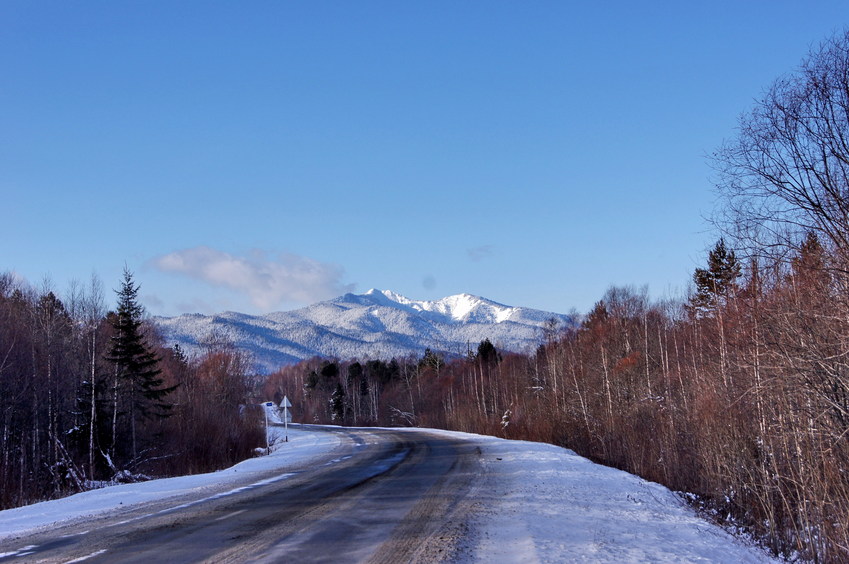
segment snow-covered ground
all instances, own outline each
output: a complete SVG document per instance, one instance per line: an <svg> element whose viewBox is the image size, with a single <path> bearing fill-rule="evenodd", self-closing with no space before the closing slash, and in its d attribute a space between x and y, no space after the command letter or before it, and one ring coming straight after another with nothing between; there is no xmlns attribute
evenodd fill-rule
<svg viewBox="0 0 849 564"><path fill-rule="evenodd" d="M470 530L475 532L467 552L469 562L534 563L538 562L669 563L724 563L747 564L780 562L759 549L734 537L719 527L702 519L676 495L667 488L628 473L593 463L569 450L551 445L459 433L449 433L476 441L481 446L487 478L478 489L479 510Z"/></svg>
<svg viewBox="0 0 849 564"><path fill-rule="evenodd" d="M583 562L756 563L779 562L700 518L668 489L623 472L597 465L565 449L549 445L437 430L431 432L473 441L480 446L487 473L473 492L474 516L461 558L469 562ZM115 486L0 512L0 540L63 522L79 520L131 505L207 491L210 498L225 495L274 479L285 479L285 474L269 479L269 472L325 455L340 443L334 434L304 431L289 427L289 443L278 442L271 455L252 459L220 472Z"/></svg>
<svg viewBox="0 0 849 564"><path fill-rule="evenodd" d="M220 497L278 479L286 479L285 469L294 464L300 464L324 455L340 444L340 438L330 433L309 432L290 427L288 431L289 443L282 442L283 428L271 427L270 434L273 445L270 456L263 456L246 460L228 469L210 473L154 480L129 484L122 484L84 492L60 499L42 502L22 507L0 511L0 541L27 532L48 528L59 522L77 521L119 509L124 510L130 506L170 498L183 497L189 494L199 495L203 498L192 503L197 503L211 497ZM268 477L278 469L282 474Z"/></svg>

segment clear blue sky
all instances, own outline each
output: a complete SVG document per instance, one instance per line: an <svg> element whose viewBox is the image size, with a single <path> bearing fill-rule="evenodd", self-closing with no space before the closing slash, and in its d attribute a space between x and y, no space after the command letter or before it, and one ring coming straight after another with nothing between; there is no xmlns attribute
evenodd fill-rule
<svg viewBox="0 0 849 564"><path fill-rule="evenodd" d="M55 1L0 1L0 271L12 271L38 286L47 275L58 292L96 272L108 290L117 287L125 264L135 273L145 305L153 315L234 310L259 314L375 287L426 300L468 291L503 303L563 312L588 310L611 284L647 285L655 298L682 292L716 237L706 221L714 202L707 155L733 133L738 116L778 77L795 69L810 47L849 24L849 7L844 1L622 2L323 2Z"/></svg>

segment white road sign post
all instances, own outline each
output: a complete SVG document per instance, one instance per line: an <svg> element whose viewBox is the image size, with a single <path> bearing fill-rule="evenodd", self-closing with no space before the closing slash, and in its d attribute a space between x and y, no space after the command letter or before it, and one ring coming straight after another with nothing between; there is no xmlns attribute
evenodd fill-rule
<svg viewBox="0 0 849 564"><path fill-rule="evenodd" d="M281 402L281 407L283 407L283 413L285 433L285 442L288 442L288 422L290 418L290 414L288 410L292 405L287 396L285 396Z"/></svg>
<svg viewBox="0 0 849 564"><path fill-rule="evenodd" d="M268 429L268 408L274 406L273 402L265 402L264 405L265 418L266 436L266 455L270 454L269 434Z"/></svg>

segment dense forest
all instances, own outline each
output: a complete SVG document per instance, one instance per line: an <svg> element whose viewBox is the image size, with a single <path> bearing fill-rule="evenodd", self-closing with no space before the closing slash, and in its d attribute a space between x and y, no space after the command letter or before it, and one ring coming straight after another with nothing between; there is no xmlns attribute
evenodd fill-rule
<svg viewBox="0 0 849 564"><path fill-rule="evenodd" d="M178 348L164 347L137 299L138 288L129 272L124 273L114 310L107 311L101 282L94 276L88 285L74 284L63 300L46 284L39 290L9 274L0 275L0 496L0 508L12 507L116 482L146 479L147 474L162 476L206 471L228 466L251 455L254 448L265 443L260 424L262 410L250 400L249 359L242 353L211 339L206 354L189 361Z"/></svg>

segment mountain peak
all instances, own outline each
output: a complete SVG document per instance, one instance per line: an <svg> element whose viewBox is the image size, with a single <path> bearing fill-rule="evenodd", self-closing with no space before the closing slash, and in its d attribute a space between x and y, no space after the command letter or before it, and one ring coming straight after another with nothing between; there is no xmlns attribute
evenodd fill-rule
<svg viewBox="0 0 849 564"><path fill-rule="evenodd" d="M361 296L350 296L359 303L364 300L377 306L386 306L415 312L430 319L450 323L499 323L510 320L512 313L518 309L495 302L472 294L462 293L449 296L436 300L413 300L390 290L371 289Z"/></svg>
<svg viewBox="0 0 849 564"><path fill-rule="evenodd" d="M366 292L363 296L374 297L382 297L395 302L402 303L406 303L411 301L411 300L400 294L394 292L390 290L380 290L373 288Z"/></svg>
<svg viewBox="0 0 849 564"><path fill-rule="evenodd" d="M188 315L172 318L155 318L168 342L178 342L189 354L200 352L203 339L212 332L223 334L238 347L251 352L257 371L270 373L284 365L315 356L344 359L358 358L362 360L424 354L426 348L451 356L464 354L470 344L488 339L501 350L519 352L533 350L542 340L545 323L555 317L565 326L574 323L568 316L526 308L508 306L474 295L462 293L431 301L413 300L389 290L372 289L363 294L349 294L290 312L279 312L263 316L236 314L212 316Z"/></svg>

